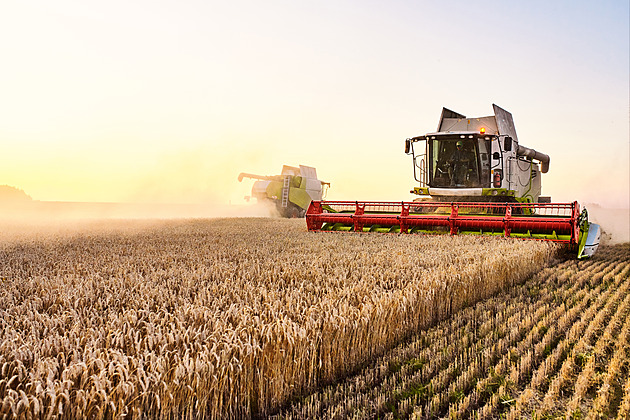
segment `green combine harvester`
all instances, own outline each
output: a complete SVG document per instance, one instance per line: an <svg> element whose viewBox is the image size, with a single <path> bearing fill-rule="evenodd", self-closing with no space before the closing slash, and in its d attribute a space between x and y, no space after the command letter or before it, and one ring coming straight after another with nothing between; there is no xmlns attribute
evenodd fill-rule
<svg viewBox="0 0 630 420"><path fill-rule="evenodd" d="M304 216L312 200L322 200L330 183L319 180L315 168L302 165L295 167L284 165L280 175L264 176L247 173L240 173L238 177L239 183L245 178L257 179L252 188L251 197L246 197L247 201L253 197L259 202L272 203L280 216L290 218L296 218Z"/></svg>
<svg viewBox="0 0 630 420"><path fill-rule="evenodd" d="M307 228L312 231L331 231L468 234L475 235L496 235L526 239L551 241L565 244L580 258L586 258L594 254L599 244L601 234L599 225L589 222L586 209L580 209L579 203L552 203L550 197L541 195L541 178L549 169L550 156L519 144L512 116L508 111L493 105L495 115L471 118L444 108L436 131L405 140L405 152L412 156L414 177L418 184L410 191L417 196L413 201L385 202L345 201L313 201L306 214Z"/></svg>

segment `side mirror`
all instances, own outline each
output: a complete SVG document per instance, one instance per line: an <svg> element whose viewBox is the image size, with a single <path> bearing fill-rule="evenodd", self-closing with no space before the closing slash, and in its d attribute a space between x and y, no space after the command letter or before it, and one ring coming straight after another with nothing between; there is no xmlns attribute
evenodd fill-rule
<svg viewBox="0 0 630 420"><path fill-rule="evenodd" d="M504 151L511 151L512 149L512 141L513 139L509 136L508 136L504 138Z"/></svg>
<svg viewBox="0 0 630 420"><path fill-rule="evenodd" d="M406 139L405 142L405 154L409 154L411 147L411 141L410 139Z"/></svg>
<svg viewBox="0 0 630 420"><path fill-rule="evenodd" d="M500 160L500 156L499 152L494 152L492 155L493 159L496 160Z"/></svg>

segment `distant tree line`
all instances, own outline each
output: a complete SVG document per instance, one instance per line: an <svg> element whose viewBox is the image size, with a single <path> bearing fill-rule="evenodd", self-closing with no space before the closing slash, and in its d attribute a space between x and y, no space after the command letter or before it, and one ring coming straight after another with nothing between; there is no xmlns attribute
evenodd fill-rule
<svg viewBox="0 0 630 420"><path fill-rule="evenodd" d="M22 190L18 188L6 185L0 185L0 202L28 202L32 201L32 197L31 197Z"/></svg>

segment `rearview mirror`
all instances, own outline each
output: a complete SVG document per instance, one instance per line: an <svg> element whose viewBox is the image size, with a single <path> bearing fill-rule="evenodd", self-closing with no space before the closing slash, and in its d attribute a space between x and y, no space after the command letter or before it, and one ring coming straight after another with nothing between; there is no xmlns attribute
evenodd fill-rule
<svg viewBox="0 0 630 420"><path fill-rule="evenodd" d="M512 138L509 136L508 136L504 138L504 151L511 151L512 149Z"/></svg>
<svg viewBox="0 0 630 420"><path fill-rule="evenodd" d="M498 160L500 159L500 155L499 152L494 152L492 155L492 156L494 160Z"/></svg>
<svg viewBox="0 0 630 420"><path fill-rule="evenodd" d="M410 139L406 139L405 142L405 153L408 155L411 147L411 141Z"/></svg>

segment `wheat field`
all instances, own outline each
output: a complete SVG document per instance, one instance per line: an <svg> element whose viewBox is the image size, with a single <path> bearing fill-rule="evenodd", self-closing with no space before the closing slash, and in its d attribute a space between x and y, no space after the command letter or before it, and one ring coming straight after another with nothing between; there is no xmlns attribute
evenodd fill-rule
<svg viewBox="0 0 630 420"><path fill-rule="evenodd" d="M0 416L12 418L116 418L120 417L183 418L242 418L267 416L287 407L288 403L359 370L416 333L501 290L514 288L550 262L557 250L551 243L493 238L376 234L308 233L303 220L251 218L145 222L112 221L44 229L3 228L0 240ZM364 412L379 412L412 410L387 391L376 391L383 404ZM443 361L426 372L448 390L452 373ZM313 403L319 411L312 412L308 402L288 410L287 415L326 413L326 403ZM444 344L433 351L451 364L452 343L442 336L429 339ZM443 410L444 400L432 398L429 404ZM479 376L487 366L481 363L469 375ZM477 401L467 397L459 403L476 407ZM488 338L468 337L472 344ZM507 320L515 310L505 308ZM397 373L408 375L407 367ZM471 383L467 375L461 382Z"/></svg>

